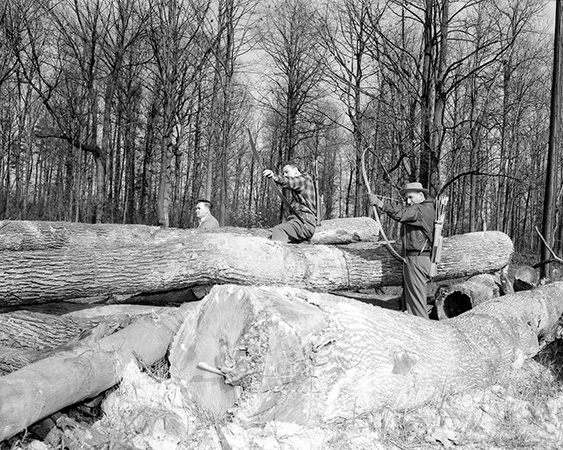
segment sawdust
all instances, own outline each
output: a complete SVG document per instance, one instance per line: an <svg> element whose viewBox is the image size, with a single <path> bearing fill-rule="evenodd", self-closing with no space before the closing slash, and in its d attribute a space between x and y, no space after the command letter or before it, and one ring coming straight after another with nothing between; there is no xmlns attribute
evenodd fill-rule
<svg viewBox="0 0 563 450"><path fill-rule="evenodd" d="M308 428L295 424L273 421L259 427L244 428L236 423L214 417L198 408L183 389L172 380L156 380L133 365L129 366L120 387L105 400L103 407L105 416L93 426L100 432L118 434L120 439L139 448L159 450L186 450L190 449L219 450L288 450L292 449L317 450L412 449L416 448L505 449L513 448L542 449L560 449L563 445L563 391L552 372L535 362L528 360L522 369L509 378L484 390L474 390L435 401L414 411L381 411L346 422L330 424L324 427ZM555 392L542 391L542 386L560 386Z"/></svg>

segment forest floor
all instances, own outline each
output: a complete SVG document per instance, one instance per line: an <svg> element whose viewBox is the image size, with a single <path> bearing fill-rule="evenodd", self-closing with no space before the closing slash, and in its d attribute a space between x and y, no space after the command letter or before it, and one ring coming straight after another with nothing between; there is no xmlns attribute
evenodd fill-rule
<svg viewBox="0 0 563 450"><path fill-rule="evenodd" d="M0 444L0 450L84 450L88 449L221 450L423 450L451 449L474 450L490 449L495 450L558 450L563 448L563 339L562 335L532 359L525 361L523 367L510 376L485 389L467 390L460 394L437 398L423 407L408 411L380 411L346 422L333 424L325 428L306 428L290 423L272 422L260 427L245 429L225 419L220 419L200 410L181 392L181 388L169 378L165 361L143 371L131 364L119 386L106 392L96 400L74 406L58 414L58 433L39 437L40 429L32 428ZM375 303L388 302L388 307L396 309L398 291L393 288L379 293ZM366 298L370 293L358 293Z"/></svg>
<svg viewBox="0 0 563 450"><path fill-rule="evenodd" d="M58 423L65 433L40 440L30 431L2 444L1 449L20 450L90 449L217 450L410 450L418 449L509 450L517 449L556 450L563 448L563 341L558 340L532 360L527 361L516 374L484 390L469 390L461 394L438 398L423 407L410 411L381 411L324 428L306 428L291 423L271 422L262 427L246 429L224 420L220 420L200 410L184 396L180 395L180 387L158 368L142 371L133 365L129 367L120 386L105 395L102 403L95 408L80 404L61 413Z"/></svg>

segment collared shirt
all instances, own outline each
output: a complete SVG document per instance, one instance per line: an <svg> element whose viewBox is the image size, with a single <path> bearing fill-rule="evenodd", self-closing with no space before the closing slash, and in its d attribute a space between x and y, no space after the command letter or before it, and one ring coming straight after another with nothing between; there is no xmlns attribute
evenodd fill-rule
<svg viewBox="0 0 563 450"><path fill-rule="evenodd" d="M433 233L435 214L434 199L428 198L421 203L408 206L400 205L393 205L386 203L383 206L382 210L393 219L402 224L402 240L403 252L420 252L426 250L430 250L432 246Z"/></svg>
<svg viewBox="0 0 563 450"><path fill-rule="evenodd" d="M290 190L291 194L290 203L297 213L310 214L316 217L316 197L315 186L312 178L308 173L303 173L296 177L286 177L282 175L273 176L275 182L280 185L286 190Z"/></svg>
<svg viewBox="0 0 563 450"><path fill-rule="evenodd" d="M198 228L207 229L212 229L219 228L220 226L218 220L210 213L200 219L199 223Z"/></svg>

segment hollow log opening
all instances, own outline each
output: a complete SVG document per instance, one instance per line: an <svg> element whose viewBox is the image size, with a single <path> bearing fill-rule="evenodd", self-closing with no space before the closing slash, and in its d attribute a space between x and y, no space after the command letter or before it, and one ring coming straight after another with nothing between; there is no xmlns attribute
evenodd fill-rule
<svg viewBox="0 0 563 450"><path fill-rule="evenodd" d="M469 295L460 291L453 291L445 297L443 304L443 312L447 318L452 318L472 309L473 305L471 299Z"/></svg>
<svg viewBox="0 0 563 450"><path fill-rule="evenodd" d="M439 320L455 317L470 310L483 303L501 295L502 285L499 274L479 274L463 281L453 284L440 286L436 292L434 300L437 316Z"/></svg>

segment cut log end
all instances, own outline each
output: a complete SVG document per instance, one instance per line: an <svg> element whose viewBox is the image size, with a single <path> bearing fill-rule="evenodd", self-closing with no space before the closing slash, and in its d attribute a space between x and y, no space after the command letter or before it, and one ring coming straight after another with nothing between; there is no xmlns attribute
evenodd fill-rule
<svg viewBox="0 0 563 450"><path fill-rule="evenodd" d="M437 313L439 318L450 318L455 317L473 308L472 300L470 295L460 290L451 290L448 294L444 296L442 302L437 302L437 309L442 311Z"/></svg>
<svg viewBox="0 0 563 450"><path fill-rule="evenodd" d="M440 286L437 291L434 300L438 319L443 319L456 317L482 303L493 298L499 297L504 292L500 275L501 274L480 274L472 277L462 282Z"/></svg>
<svg viewBox="0 0 563 450"><path fill-rule="evenodd" d="M268 417L283 420L283 411L287 411L286 420L294 420L303 412L293 404L299 402L300 396L291 392L291 386L297 385L296 380L307 376L307 367L303 350L307 345L304 341L318 329L325 318L318 308L301 300L288 303L286 298L275 294L271 291L254 288L242 289L230 286L212 290L205 303L196 322L183 324L170 352L171 374L183 384L190 387L198 402L220 418L236 405L249 422L264 421ZM283 402L292 403L292 407L283 408ZM282 391L279 386L289 387Z"/></svg>

